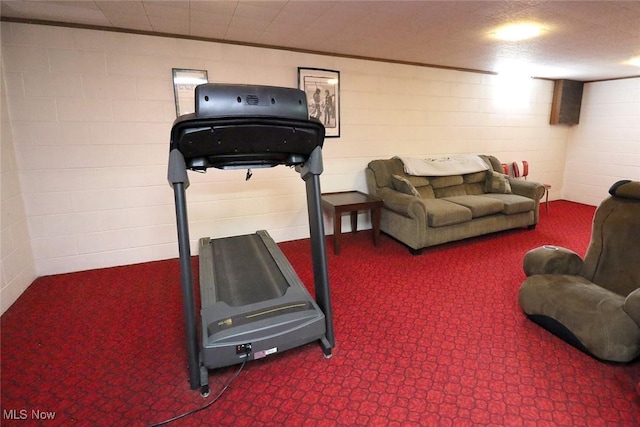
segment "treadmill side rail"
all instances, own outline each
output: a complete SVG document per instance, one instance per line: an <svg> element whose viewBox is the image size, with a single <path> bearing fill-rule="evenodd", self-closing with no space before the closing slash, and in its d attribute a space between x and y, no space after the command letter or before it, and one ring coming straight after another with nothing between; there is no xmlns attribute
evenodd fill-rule
<svg viewBox="0 0 640 427"><path fill-rule="evenodd" d="M325 313L326 331L325 337L320 343L326 357L331 357L332 349L335 345L335 340L330 299L330 289L325 235L321 201L320 175L323 171L322 155L321 148L317 147L311 154L307 163L297 169L305 183L310 232L310 239L314 276L315 294L316 300L320 308Z"/></svg>
<svg viewBox="0 0 640 427"><path fill-rule="evenodd" d="M191 266L191 255L188 222L186 201L185 186L184 182L177 182L173 184L177 228L180 264L181 286L183 298L183 307L186 337L187 354L189 367L189 380L191 388L196 389L200 384L199 363L199 356L197 336L197 326L195 314L195 305L193 283L193 278Z"/></svg>

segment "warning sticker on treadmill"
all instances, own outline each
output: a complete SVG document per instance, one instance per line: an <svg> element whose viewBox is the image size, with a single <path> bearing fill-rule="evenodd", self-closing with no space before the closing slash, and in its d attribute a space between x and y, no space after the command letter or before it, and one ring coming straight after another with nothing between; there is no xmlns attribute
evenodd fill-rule
<svg viewBox="0 0 640 427"><path fill-rule="evenodd" d="M273 354L277 352L277 347L275 347L273 348L257 352L254 353L254 360L262 358L267 356L271 354Z"/></svg>

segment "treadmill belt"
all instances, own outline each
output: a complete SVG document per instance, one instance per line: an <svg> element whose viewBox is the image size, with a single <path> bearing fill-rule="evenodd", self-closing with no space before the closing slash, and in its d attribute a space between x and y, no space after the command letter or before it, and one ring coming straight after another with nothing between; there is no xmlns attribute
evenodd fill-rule
<svg viewBox="0 0 640 427"><path fill-rule="evenodd" d="M217 301L222 301L231 306L239 306L267 300L283 296L288 288L289 284L258 234L252 234L211 240L210 244L215 262L214 271L214 283Z"/></svg>

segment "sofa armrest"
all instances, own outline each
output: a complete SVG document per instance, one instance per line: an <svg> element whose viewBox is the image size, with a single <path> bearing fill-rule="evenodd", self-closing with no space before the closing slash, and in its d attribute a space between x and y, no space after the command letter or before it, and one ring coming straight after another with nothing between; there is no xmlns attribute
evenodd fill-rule
<svg viewBox="0 0 640 427"><path fill-rule="evenodd" d="M579 275L582 269L584 261L578 254L568 249L560 247L546 245L531 250L525 254L523 265L523 269L526 275L530 276L538 274L556 274Z"/></svg>
<svg viewBox="0 0 640 427"><path fill-rule="evenodd" d="M418 197L388 188L383 188L378 191L378 195L384 203L384 207L395 212L410 218L414 218L418 219L427 217L427 210L422 199Z"/></svg>
<svg viewBox="0 0 640 427"><path fill-rule="evenodd" d="M543 185L539 183L532 181L522 180L524 179L509 178L509 182L511 186L512 193L532 199L539 202L545 193L545 189Z"/></svg>
<svg viewBox="0 0 640 427"><path fill-rule="evenodd" d="M640 287L627 296L623 305L623 309L627 314L630 317L634 320L636 324L640 327Z"/></svg>
<svg viewBox="0 0 640 427"><path fill-rule="evenodd" d="M395 212L411 218L422 219L426 220L426 208L422 199L418 197L410 195L387 188L379 190L379 195L382 199L386 208Z"/></svg>

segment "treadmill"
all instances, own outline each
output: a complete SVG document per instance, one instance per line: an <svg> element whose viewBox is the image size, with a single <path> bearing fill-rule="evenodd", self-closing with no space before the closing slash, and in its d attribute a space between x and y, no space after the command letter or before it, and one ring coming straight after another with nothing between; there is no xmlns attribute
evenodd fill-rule
<svg viewBox="0 0 640 427"><path fill-rule="evenodd" d="M190 387L194 390L200 387L202 396L209 395L208 370L257 359L313 342L318 341L326 358L330 356L335 343L332 318L319 177L323 170L322 152L325 130L320 122L309 118L305 93L297 89L267 86L219 84L206 83L195 88L195 113L179 116L172 125L168 171L168 180L174 191L188 359ZM252 168L273 167L279 165L292 166L305 182L314 278L315 299L311 296L278 246L264 229L253 234L213 239L206 237L199 239L200 316L196 316L186 197L186 190L189 185L187 170L204 172L211 167L222 169L248 169L247 180Z"/></svg>

